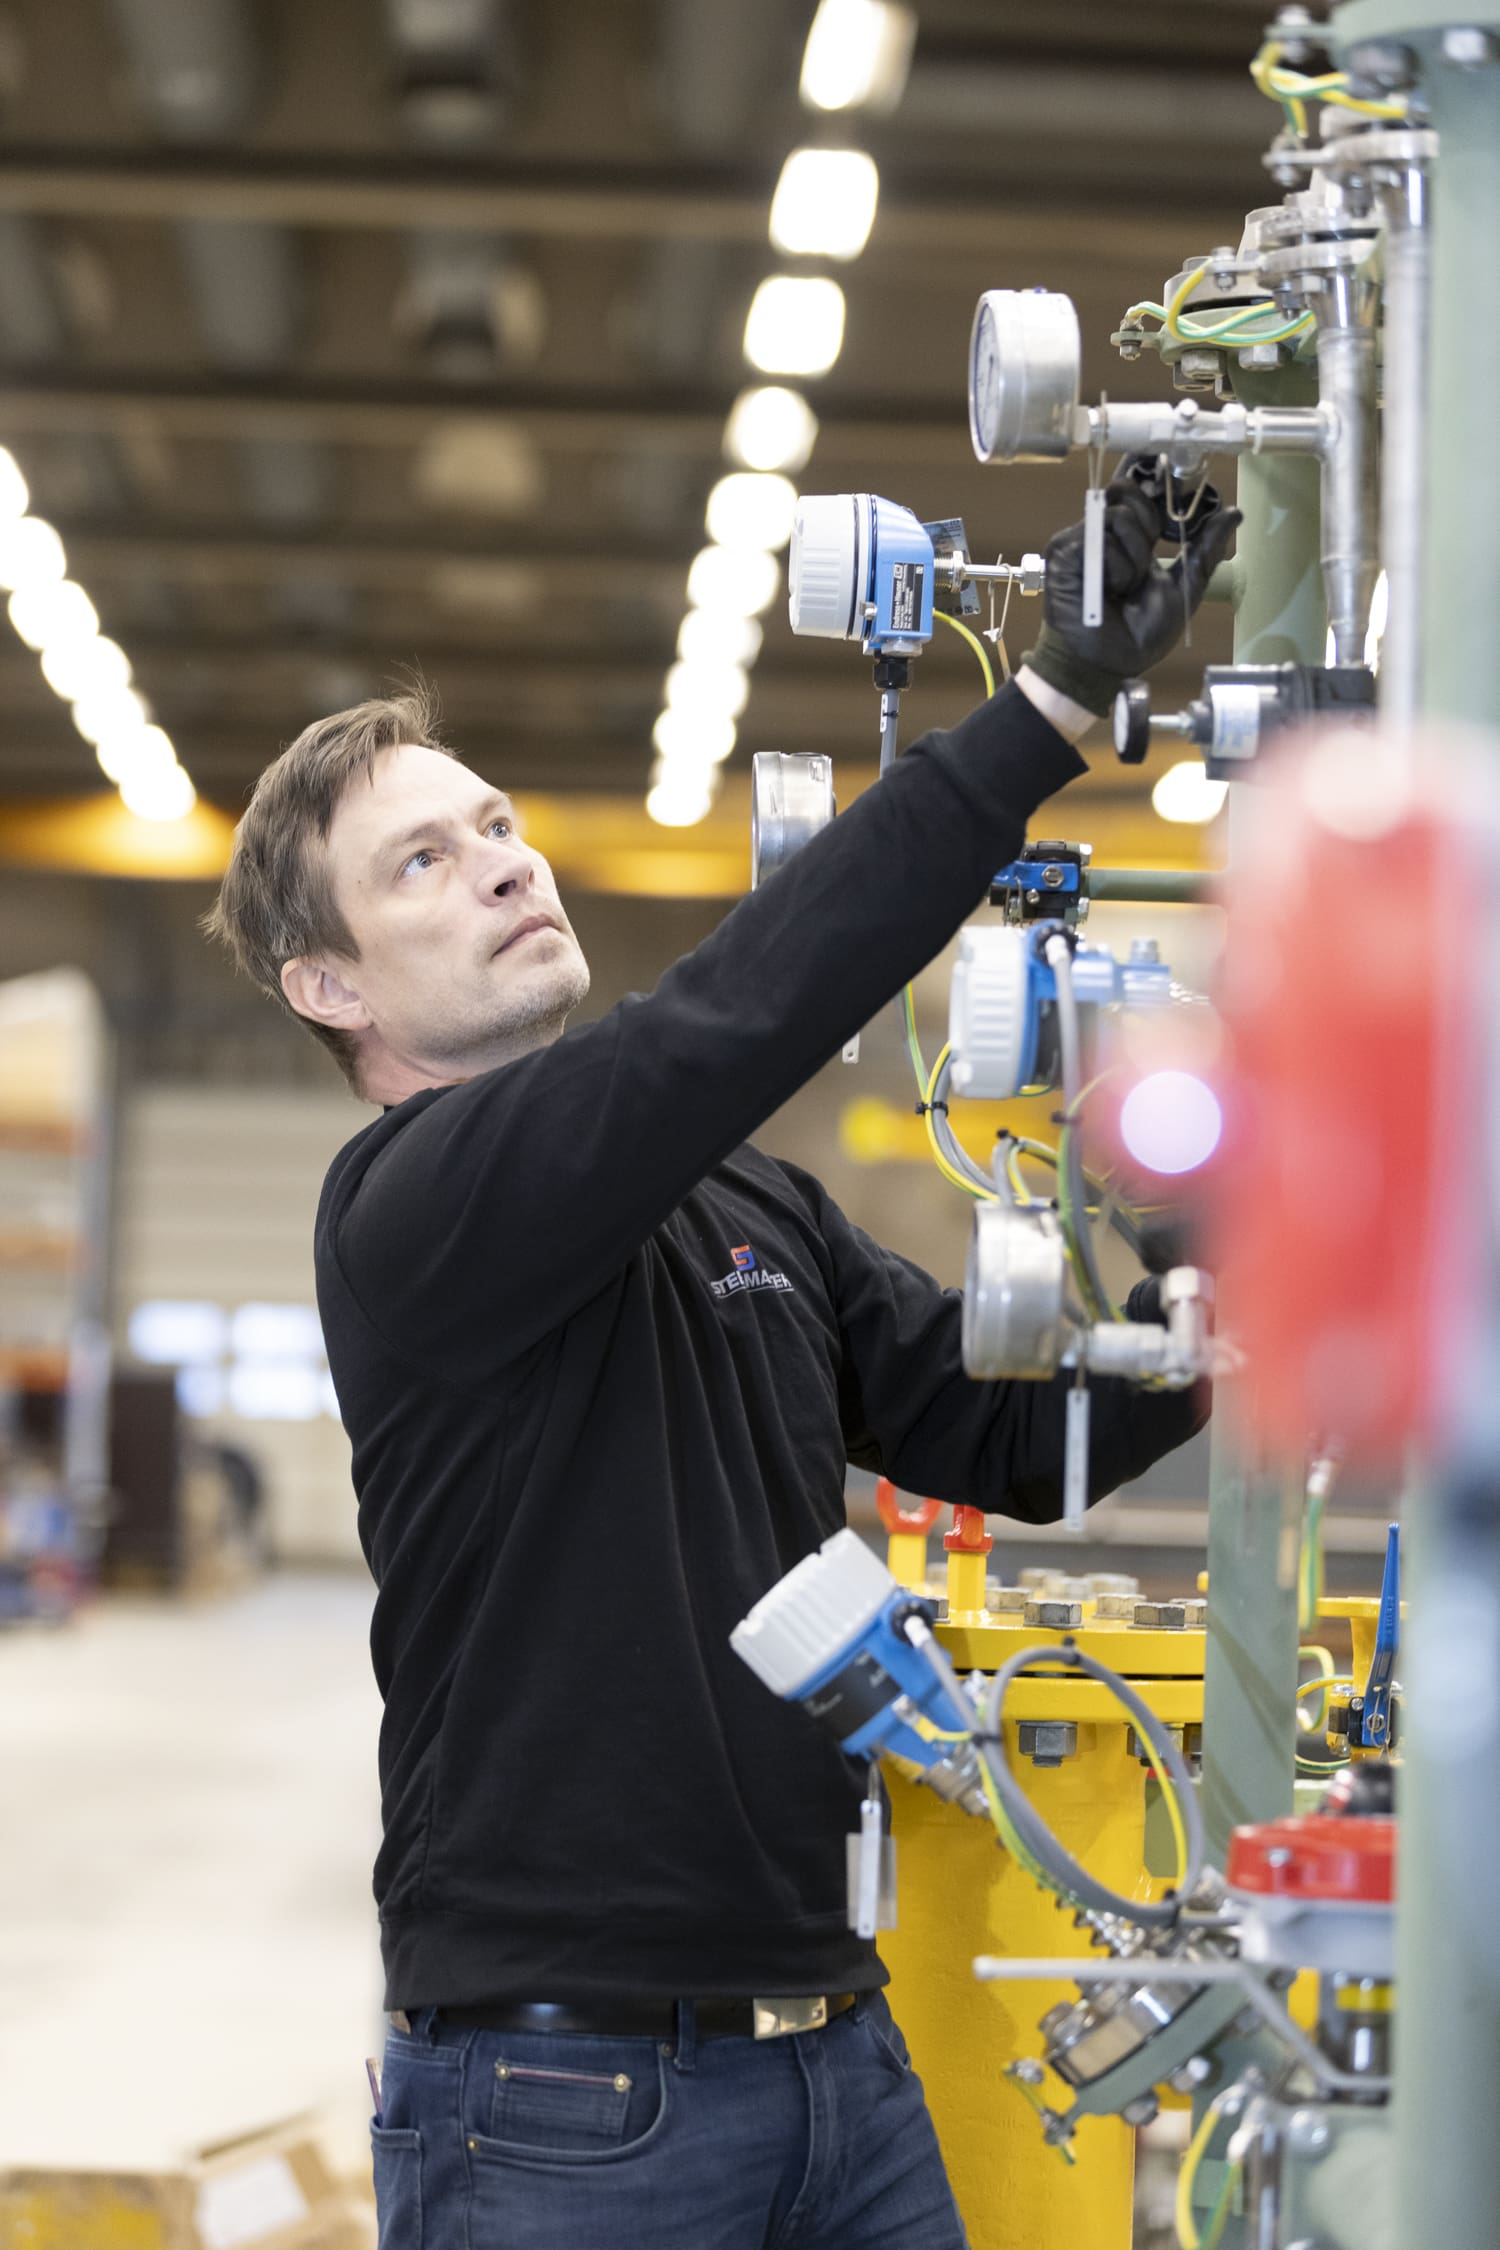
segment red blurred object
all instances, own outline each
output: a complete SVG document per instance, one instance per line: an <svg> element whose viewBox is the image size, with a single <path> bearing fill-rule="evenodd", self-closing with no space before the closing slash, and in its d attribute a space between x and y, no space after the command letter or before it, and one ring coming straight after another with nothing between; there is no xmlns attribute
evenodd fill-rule
<svg viewBox="0 0 1500 2250"><path fill-rule="evenodd" d="M1263 788L1233 874L1222 996L1230 1041L1224 1150L1214 1178L1210 1260L1221 1280L1221 1327L1248 1355L1238 1388L1249 1424L1271 1448L1300 1456L1316 1433L1337 1434L1349 1458L1382 1461L1430 1425L1477 1230L1462 1241L1461 1213L1472 1196L1480 1027L1472 952L1482 891L1478 856L1460 825L1403 794L1384 824L1358 796L1356 752L1337 741L1321 772L1322 744L1303 751Z"/></svg>
<svg viewBox="0 0 1500 2250"><path fill-rule="evenodd" d="M913 1508L902 1507L892 1480L881 1476L876 1486L876 1506L883 1527L889 1532L927 1533L938 1516L942 1503L935 1499L923 1499Z"/></svg>
<svg viewBox="0 0 1500 2250"><path fill-rule="evenodd" d="M1315 1814L1238 1827L1231 1834L1225 1877L1231 1889L1284 1898L1390 1904L1396 1897L1396 1820L1377 1816L1354 1818Z"/></svg>
<svg viewBox="0 0 1500 2250"><path fill-rule="evenodd" d="M985 1531L985 1517L982 1509L955 1503L953 1527L944 1537L944 1549L950 1552L986 1554L992 1550L993 1540Z"/></svg>

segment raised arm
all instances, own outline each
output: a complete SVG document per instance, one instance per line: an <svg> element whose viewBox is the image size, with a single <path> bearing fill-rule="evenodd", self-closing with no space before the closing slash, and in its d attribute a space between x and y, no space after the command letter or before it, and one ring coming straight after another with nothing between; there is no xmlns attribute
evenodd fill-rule
<svg viewBox="0 0 1500 2250"><path fill-rule="evenodd" d="M428 1362L467 1362L482 1321L487 1352L521 1350L596 1294L698 1180L763 1122L943 947L983 895L994 869L1019 851L1030 812L1084 768L1076 752L1013 684L948 732L929 735L767 884L741 901L712 935L670 969L648 999L632 998L550 1046L460 1086L416 1095L370 1130L358 1161L334 1180L324 1217L347 1281L373 1318L396 1303ZM474 1274L476 1241L491 1250L493 1302L453 1301L453 1272Z"/></svg>

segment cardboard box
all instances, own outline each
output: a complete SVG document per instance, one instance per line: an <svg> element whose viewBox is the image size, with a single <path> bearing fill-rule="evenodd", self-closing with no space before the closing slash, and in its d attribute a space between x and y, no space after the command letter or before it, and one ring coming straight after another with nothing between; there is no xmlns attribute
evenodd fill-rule
<svg viewBox="0 0 1500 2250"><path fill-rule="evenodd" d="M23 2171L0 2173L0 2250L374 2250L376 2231L371 2204L333 2172L313 2121L304 2117L200 2150L177 2171L139 2174Z"/></svg>

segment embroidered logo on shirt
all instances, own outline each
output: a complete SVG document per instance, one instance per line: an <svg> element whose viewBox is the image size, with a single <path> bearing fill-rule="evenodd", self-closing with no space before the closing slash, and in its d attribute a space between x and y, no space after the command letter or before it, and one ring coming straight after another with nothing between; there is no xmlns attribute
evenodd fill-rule
<svg viewBox="0 0 1500 2250"><path fill-rule="evenodd" d="M784 1273L770 1271L760 1266L750 1245L731 1247L733 1270L722 1278L709 1283L710 1294L718 1300L751 1290L766 1289L787 1293L793 1293L793 1285Z"/></svg>

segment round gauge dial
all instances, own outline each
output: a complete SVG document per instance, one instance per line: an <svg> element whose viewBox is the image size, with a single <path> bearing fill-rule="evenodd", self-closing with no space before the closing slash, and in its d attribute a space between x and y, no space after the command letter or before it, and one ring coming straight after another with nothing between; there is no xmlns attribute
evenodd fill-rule
<svg viewBox="0 0 1500 2250"><path fill-rule="evenodd" d="M1075 307L1065 294L1039 290L990 290L980 298L971 332L969 374L969 414L972 444L980 461L1063 459L1072 447L1080 368L1080 335Z"/></svg>
<svg viewBox="0 0 1500 2250"><path fill-rule="evenodd" d="M985 462L992 458L998 445L1002 389L1001 346L992 292L979 300L971 335L969 382L969 411L971 438L976 457Z"/></svg>

